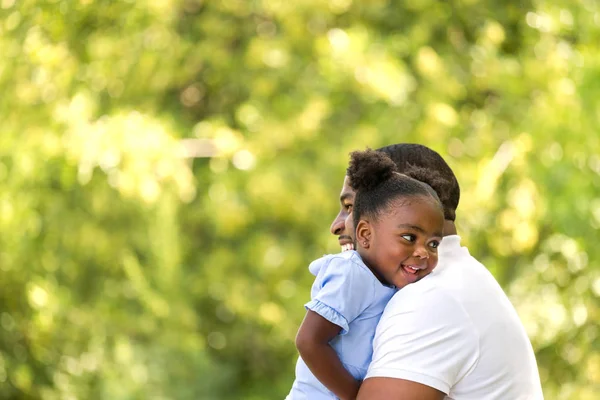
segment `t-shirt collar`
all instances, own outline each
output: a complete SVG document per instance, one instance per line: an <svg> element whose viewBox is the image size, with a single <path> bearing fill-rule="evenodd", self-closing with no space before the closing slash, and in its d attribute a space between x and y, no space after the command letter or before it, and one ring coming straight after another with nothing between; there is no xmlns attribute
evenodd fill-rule
<svg viewBox="0 0 600 400"><path fill-rule="evenodd" d="M458 235L447 235L449 236L444 236L442 240L438 249L438 255L441 256L446 253L454 252L456 249L460 249L460 245L461 237Z"/></svg>

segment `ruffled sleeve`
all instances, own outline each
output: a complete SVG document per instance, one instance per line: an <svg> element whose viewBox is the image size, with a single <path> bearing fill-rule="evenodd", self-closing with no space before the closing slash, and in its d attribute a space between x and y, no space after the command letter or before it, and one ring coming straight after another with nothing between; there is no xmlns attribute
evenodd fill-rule
<svg viewBox="0 0 600 400"><path fill-rule="evenodd" d="M360 315L373 301L374 294L373 275L366 267L355 260L344 257L332 257L329 262L320 269L317 278L319 286L311 301L305 304L306 309L313 311L334 324L340 326L342 335L348 333L350 323Z"/></svg>

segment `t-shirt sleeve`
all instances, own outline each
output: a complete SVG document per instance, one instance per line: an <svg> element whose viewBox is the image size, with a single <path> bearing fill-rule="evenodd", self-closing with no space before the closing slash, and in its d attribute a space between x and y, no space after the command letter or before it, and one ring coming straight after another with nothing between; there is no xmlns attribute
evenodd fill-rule
<svg viewBox="0 0 600 400"><path fill-rule="evenodd" d="M460 304L448 295L433 288L420 293L407 286L396 294L388 304L377 327L373 345L373 358L365 378L383 377L407 380L420 383L434 388L448 394L451 387L470 371L476 365L479 355L479 344L478 335L468 316Z"/></svg>
<svg viewBox="0 0 600 400"><path fill-rule="evenodd" d="M349 330L349 324L361 314L371 304L374 294L373 279L369 277L370 271L366 270L352 260L336 257L331 260L328 265L321 269L317 278L321 283L319 289L310 302L304 305L307 309L317 313L326 319L342 328L341 335L346 334Z"/></svg>

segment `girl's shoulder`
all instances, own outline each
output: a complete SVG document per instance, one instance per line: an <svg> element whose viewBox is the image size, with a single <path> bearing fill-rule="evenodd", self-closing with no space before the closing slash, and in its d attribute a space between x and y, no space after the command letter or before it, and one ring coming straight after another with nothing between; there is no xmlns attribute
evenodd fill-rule
<svg viewBox="0 0 600 400"><path fill-rule="evenodd" d="M372 273L364 263L358 253L354 249L340 253L326 255L312 262L309 267L310 272L317 277L327 274L356 275L363 276L370 279L371 277L376 279Z"/></svg>

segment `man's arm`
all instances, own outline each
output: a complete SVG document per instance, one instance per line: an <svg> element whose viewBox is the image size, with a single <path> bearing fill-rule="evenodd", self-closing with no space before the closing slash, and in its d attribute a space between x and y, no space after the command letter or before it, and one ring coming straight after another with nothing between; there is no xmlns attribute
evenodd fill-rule
<svg viewBox="0 0 600 400"><path fill-rule="evenodd" d="M478 336L468 316L458 302L438 288L415 284L407 286L397 293L388 304L377 327L373 343L373 358L365 379L359 391L358 400L441 400L453 387L476 363L479 356L479 345Z"/></svg>
<svg viewBox="0 0 600 400"><path fill-rule="evenodd" d="M445 396L444 393L433 388L422 384L402 379L376 377L366 379L361 386L357 400L443 400Z"/></svg>
<svg viewBox="0 0 600 400"><path fill-rule="evenodd" d="M335 351L329 344L332 339L339 334L342 329L309 309L296 337L296 346L302 359L317 379L337 396L343 400L355 400L360 383L346 370Z"/></svg>

